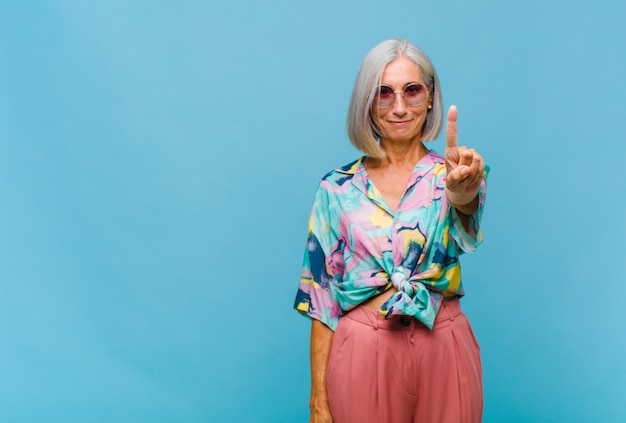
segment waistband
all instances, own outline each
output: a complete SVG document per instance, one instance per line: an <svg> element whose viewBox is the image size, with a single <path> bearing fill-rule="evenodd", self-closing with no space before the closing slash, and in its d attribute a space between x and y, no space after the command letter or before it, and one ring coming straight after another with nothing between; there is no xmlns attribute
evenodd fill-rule
<svg viewBox="0 0 626 423"><path fill-rule="evenodd" d="M411 316L393 316L388 319L384 319L379 312L364 306L360 305L349 312L341 318L347 318L372 327L376 329L391 330L412 330L419 327L428 329L423 323ZM435 328L437 323L449 320L454 320L456 316L460 315L462 312L459 299L457 297L442 302L440 306L439 310L435 319Z"/></svg>

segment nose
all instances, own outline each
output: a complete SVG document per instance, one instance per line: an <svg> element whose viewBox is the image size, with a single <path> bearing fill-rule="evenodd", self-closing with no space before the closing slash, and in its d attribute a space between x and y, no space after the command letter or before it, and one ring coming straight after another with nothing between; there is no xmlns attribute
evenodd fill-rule
<svg viewBox="0 0 626 423"><path fill-rule="evenodd" d="M397 92L394 94L396 94L394 99L393 108L392 110L394 114L401 116L407 113L407 106L403 97L403 93L401 92Z"/></svg>

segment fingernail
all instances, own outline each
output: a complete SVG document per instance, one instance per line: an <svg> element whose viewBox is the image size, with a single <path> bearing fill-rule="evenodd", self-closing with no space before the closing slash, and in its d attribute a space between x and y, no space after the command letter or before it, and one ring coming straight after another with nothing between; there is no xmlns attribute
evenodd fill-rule
<svg viewBox="0 0 626 423"><path fill-rule="evenodd" d="M470 173L470 169L467 167L465 167L461 169L461 174L464 176L468 176Z"/></svg>

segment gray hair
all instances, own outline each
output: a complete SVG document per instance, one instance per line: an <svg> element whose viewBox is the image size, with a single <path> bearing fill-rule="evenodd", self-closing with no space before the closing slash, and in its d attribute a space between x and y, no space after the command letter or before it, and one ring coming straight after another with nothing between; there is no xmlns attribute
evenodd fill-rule
<svg viewBox="0 0 626 423"><path fill-rule="evenodd" d="M409 58L417 65L421 72L428 89L433 98L432 109L428 110L422 133L422 141L428 141L436 139L442 127L443 113L441 92L438 77L434 67L427 55L420 49L405 39L391 39L382 42L373 48L367 55L362 63L354 85L347 116L347 130L350 140L355 147L369 156L375 158L385 158L386 154L378 142L379 135L372 117L372 107L376 92L381 83L383 73L387 65L402 56Z"/></svg>

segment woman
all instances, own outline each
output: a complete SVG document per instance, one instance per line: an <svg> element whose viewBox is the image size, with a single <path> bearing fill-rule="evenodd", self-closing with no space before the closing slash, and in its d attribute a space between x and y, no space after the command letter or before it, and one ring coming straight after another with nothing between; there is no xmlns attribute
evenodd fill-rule
<svg viewBox="0 0 626 423"><path fill-rule="evenodd" d="M459 255L476 249L482 238L479 225L486 194L485 180L488 171L480 155L472 149L457 146L457 109L453 106L448 110L445 158L426 148L423 142L436 139L442 126L442 101L438 78L430 61L424 53L406 40L394 39L380 43L365 58L356 80L348 113L348 131L351 141L365 156L326 175L319 185L310 219L306 253L295 308L312 319L311 338L311 422L434 422L441 423L480 422L482 414L482 381L479 348L458 300L464 293L461 282Z"/></svg>

